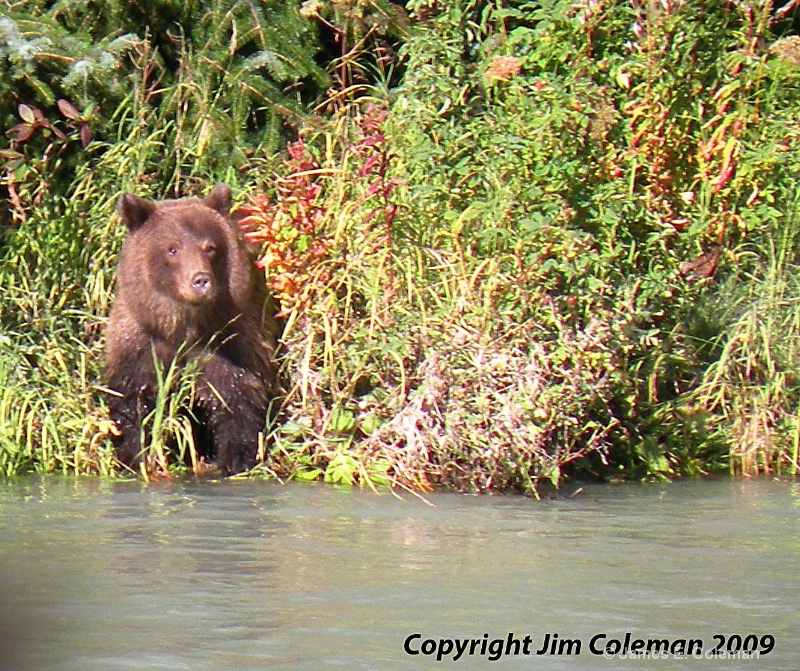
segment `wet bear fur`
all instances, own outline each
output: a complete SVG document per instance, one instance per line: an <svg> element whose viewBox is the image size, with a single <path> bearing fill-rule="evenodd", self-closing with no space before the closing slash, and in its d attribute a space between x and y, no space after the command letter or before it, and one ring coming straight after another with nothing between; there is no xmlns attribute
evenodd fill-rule
<svg viewBox="0 0 800 671"><path fill-rule="evenodd" d="M227 185L217 185L205 199L188 198L154 203L130 193L121 196L117 209L128 230L119 258L115 301L106 332L106 384L112 392L108 398L109 411L121 435L115 440L119 460L134 468L142 459L141 424L154 407L157 389L154 355L165 371L174 360L183 365L191 358L198 364L192 417L201 418L196 433L201 454L232 474L248 469L256 462L259 432L263 431L276 387L274 323L264 310L264 294L254 274L255 268L230 217L231 193Z"/></svg>

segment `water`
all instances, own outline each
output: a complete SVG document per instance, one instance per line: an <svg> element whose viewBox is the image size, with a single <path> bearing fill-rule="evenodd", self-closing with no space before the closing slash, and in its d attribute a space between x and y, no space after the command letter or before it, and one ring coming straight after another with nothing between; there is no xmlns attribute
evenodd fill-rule
<svg viewBox="0 0 800 671"><path fill-rule="evenodd" d="M414 498L312 485L285 486L256 482L141 484L85 479L38 478L2 484L0 491L0 669L19 671L216 670L407 669L800 669L799 618L796 595L800 552L800 485L768 481L708 482L588 487L573 497L539 501L517 497L428 496L433 508ZM590 639L604 633L594 649L627 633L642 639L700 639L704 653L715 646L714 634L766 643L774 636L774 650L759 659L607 659L589 650ZM448 647L444 639L478 641L459 658L405 652L406 639L411 652ZM536 655L548 633L554 641L573 640L560 654ZM521 652L490 661L491 651L508 644L510 634ZM524 655L524 637L529 636L529 655Z"/></svg>

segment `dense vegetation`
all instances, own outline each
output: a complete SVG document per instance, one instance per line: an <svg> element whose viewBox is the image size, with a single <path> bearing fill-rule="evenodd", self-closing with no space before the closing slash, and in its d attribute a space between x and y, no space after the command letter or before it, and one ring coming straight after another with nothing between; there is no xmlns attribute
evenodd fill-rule
<svg viewBox="0 0 800 671"><path fill-rule="evenodd" d="M796 374L800 324L798 173L800 169L800 38L780 35L768 2L497 1L311 2L159 0L146 24L130 5L34 1L0 10L0 193L7 206L0 213L0 469L7 474L34 471L117 473L101 391L102 328L111 298L115 257L123 233L113 212L117 196L128 190L156 198L203 193L216 181L227 181L239 196L246 235L263 250L259 262L285 321L282 361L287 394L261 473L336 482L389 483L418 490L441 484L465 491L518 490L535 493L538 483L574 475L606 478L694 476L714 471L796 473L800 445L800 387ZM179 388L158 411L153 449L155 470L183 468L167 446L192 442L178 409L192 386L164 377Z"/></svg>

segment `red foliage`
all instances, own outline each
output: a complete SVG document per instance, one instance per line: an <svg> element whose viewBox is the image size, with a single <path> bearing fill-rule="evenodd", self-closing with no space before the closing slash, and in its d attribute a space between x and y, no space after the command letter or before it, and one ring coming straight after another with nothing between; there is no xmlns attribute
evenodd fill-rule
<svg viewBox="0 0 800 671"><path fill-rule="evenodd" d="M245 216L239 221L246 239L262 246L263 252L256 264L267 272L267 284L280 303L282 315L305 302L302 290L309 278L310 272L328 254L329 242L322 237L322 225L328 213L327 208L318 202L323 191L322 185L314 181L322 170L302 139L288 145L288 176L276 178L277 197L274 202L266 195L251 196L248 203L239 207L238 212Z"/></svg>
<svg viewBox="0 0 800 671"><path fill-rule="evenodd" d="M309 299L312 275L317 280L325 280L328 275L319 273L320 266L332 250L333 240L326 226L332 214L326 201L325 184L320 178L327 175L336 174L337 170L322 168L303 139L287 145L286 176L276 178L276 194L274 198L263 195L252 196L238 211L242 216L240 223L246 239L262 246L262 254L256 264L266 271L267 285L279 301L282 315L304 306ZM377 197L378 201L363 217L366 224L382 212L388 246L392 243L391 229L397 207L389 200L399 180L387 178L390 158L383 129L386 110L370 104L363 113L353 117L356 124L355 140L341 145L341 154L355 156L354 160L340 162L352 169L352 176L338 173L340 179L350 190L362 194L352 199L361 204Z"/></svg>

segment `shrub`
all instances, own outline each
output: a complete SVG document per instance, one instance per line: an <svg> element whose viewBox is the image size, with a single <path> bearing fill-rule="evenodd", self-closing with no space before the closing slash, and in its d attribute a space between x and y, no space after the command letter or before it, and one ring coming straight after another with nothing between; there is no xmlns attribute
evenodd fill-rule
<svg viewBox="0 0 800 671"><path fill-rule="evenodd" d="M383 127L381 153L390 195L377 207L375 177L362 175L346 134L326 138L325 187L314 199L327 213L327 252L302 308L290 315L287 362L298 384L287 405L291 419L278 437L286 470L336 479L386 478L412 486L446 484L470 491L497 488L533 491L542 477L556 482L573 465L607 477L619 466L629 475L697 474L726 466L728 438L720 438L719 405L698 405L694 390L723 347L725 325L708 314L721 283L734 274L743 244L763 250L765 226L783 227L792 165L785 158L793 106L794 70L769 54L769 7L763 3L695 3L688 1L665 4L505 3L501 9L481 3L410 3L425 19L403 50L406 72Z"/></svg>

